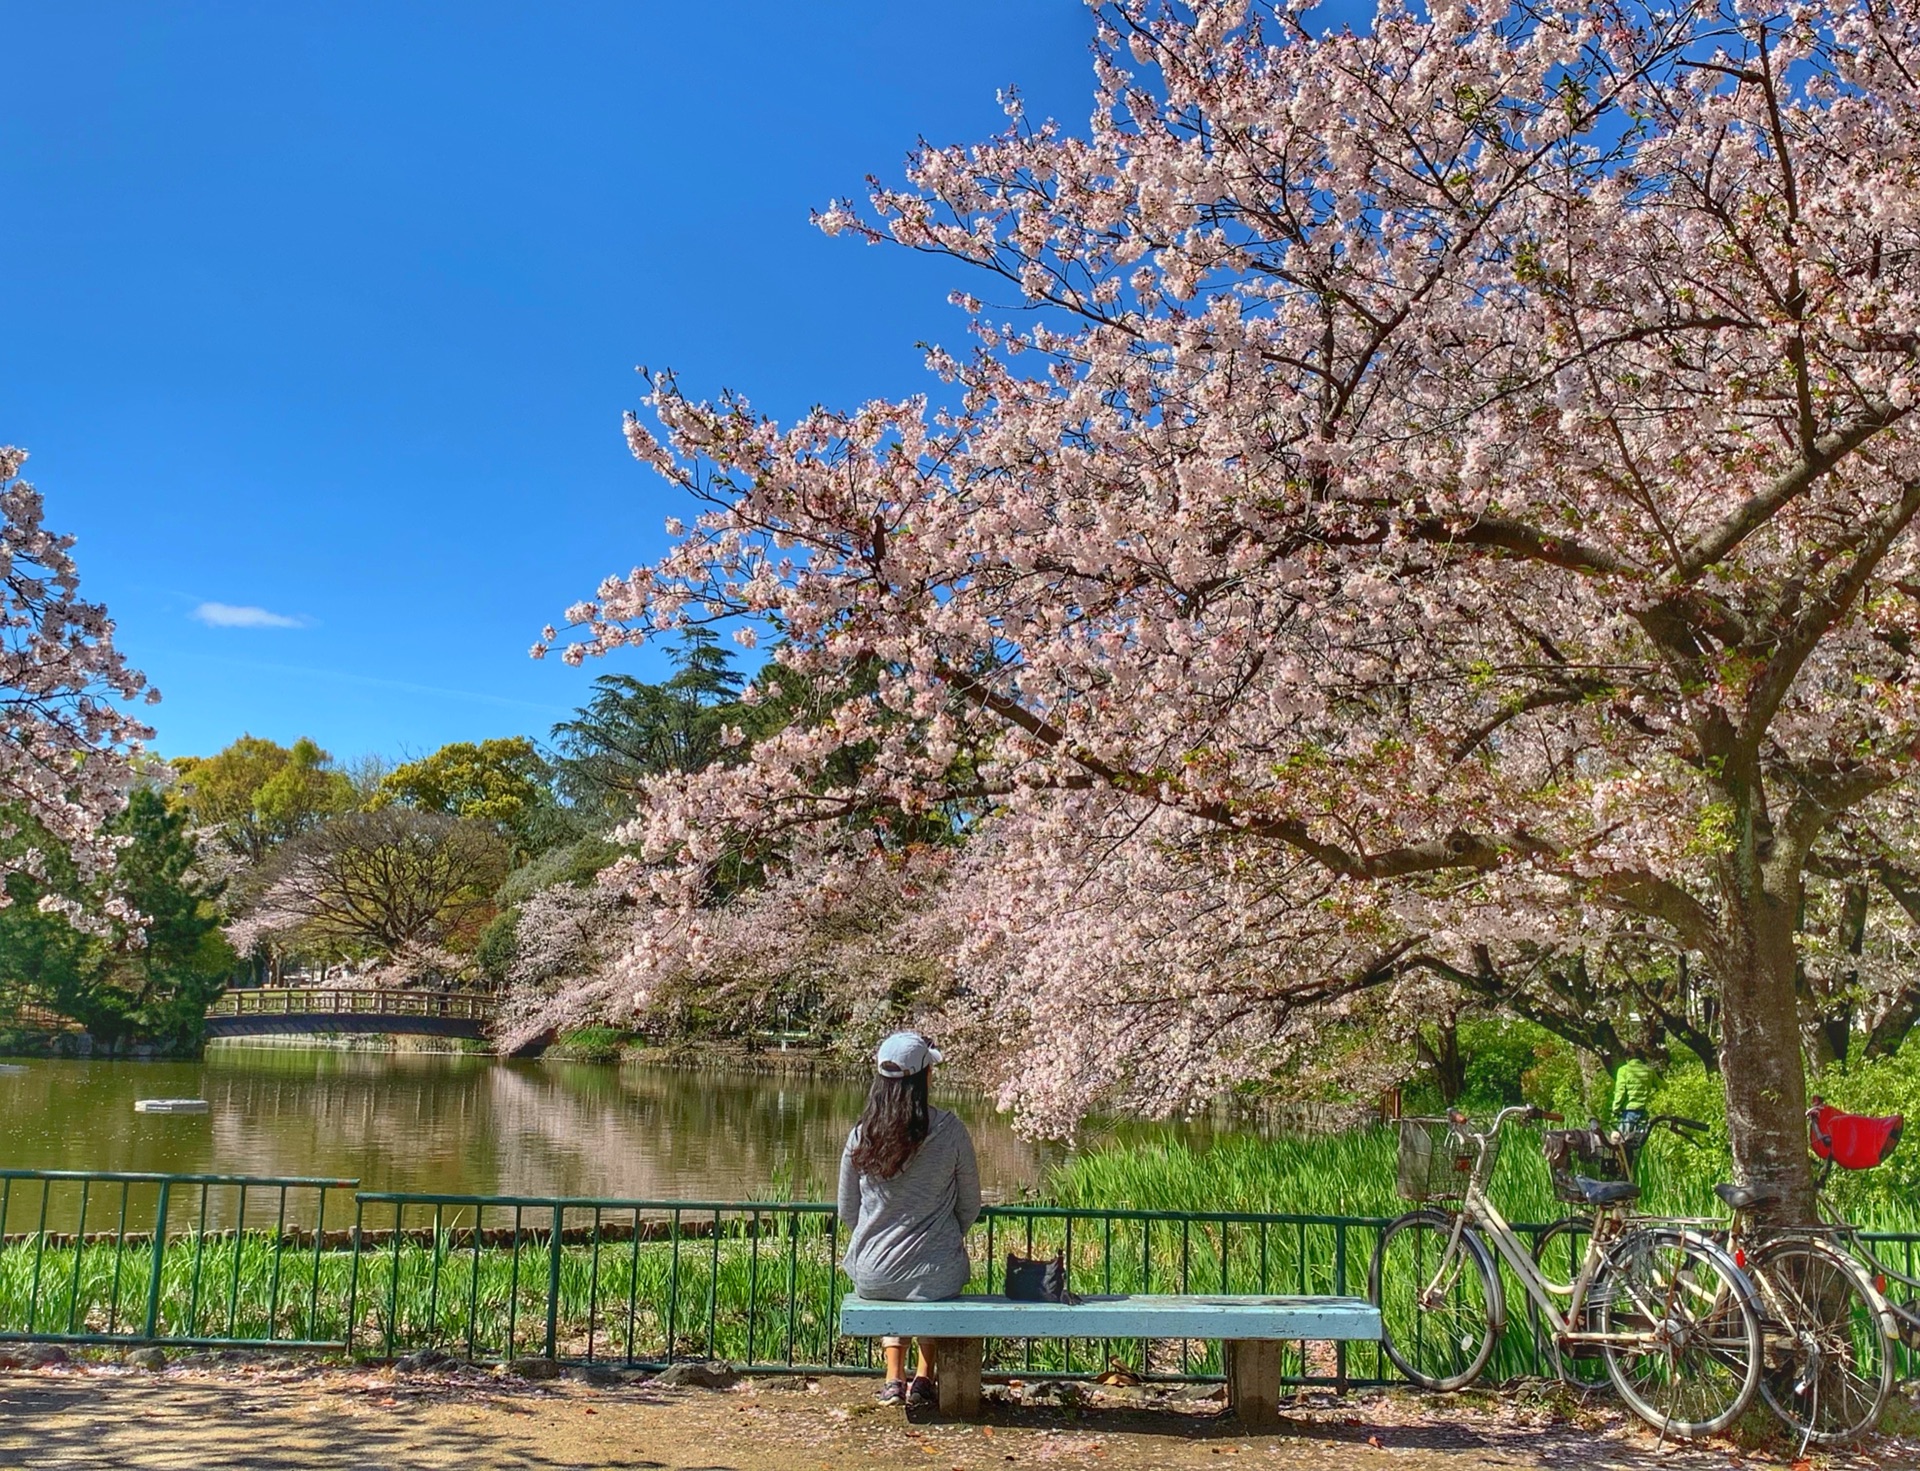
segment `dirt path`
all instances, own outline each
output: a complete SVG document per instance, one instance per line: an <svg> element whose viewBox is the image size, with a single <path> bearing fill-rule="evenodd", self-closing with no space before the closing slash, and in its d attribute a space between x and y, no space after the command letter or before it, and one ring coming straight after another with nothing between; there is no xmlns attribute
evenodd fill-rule
<svg viewBox="0 0 1920 1471"><path fill-rule="evenodd" d="M1682 1471L1774 1462L1727 1447L1664 1449L1613 1417L1543 1397L1520 1403L1453 1400L1437 1410L1411 1395L1367 1394L1302 1402L1288 1432L1244 1437L1212 1402L1181 1395L1103 1394L1087 1405L996 1404L985 1427L916 1422L872 1405L869 1381L752 1381L727 1390L665 1389L648 1384L532 1383L471 1372L437 1377L285 1366L277 1370L63 1368L0 1373L0 1467L113 1469L119 1471L582 1471L587 1468L693 1471L836 1471L882 1467L977 1471L1055 1464L1133 1471L1236 1466L1343 1471L1488 1471L1495 1467L1595 1471ZM1833 1461L1835 1466L1920 1468L1920 1440L1888 1440L1868 1454Z"/></svg>

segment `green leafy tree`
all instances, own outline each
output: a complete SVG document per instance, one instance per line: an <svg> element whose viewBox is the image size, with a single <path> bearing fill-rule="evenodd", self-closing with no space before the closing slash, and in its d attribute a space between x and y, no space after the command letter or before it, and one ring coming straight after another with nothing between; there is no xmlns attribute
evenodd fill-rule
<svg viewBox="0 0 1920 1471"><path fill-rule="evenodd" d="M560 832L552 770L527 737L447 744L427 757L398 766L382 779L367 806L372 811L394 804L455 817L488 827L507 839L521 856L547 848Z"/></svg>
<svg viewBox="0 0 1920 1471"><path fill-rule="evenodd" d="M330 754L304 736L289 747L246 734L212 757L176 759L173 764L179 776L178 799L197 825L215 830L228 847L251 864L259 864L275 847L356 806L354 787L347 774L337 769Z"/></svg>

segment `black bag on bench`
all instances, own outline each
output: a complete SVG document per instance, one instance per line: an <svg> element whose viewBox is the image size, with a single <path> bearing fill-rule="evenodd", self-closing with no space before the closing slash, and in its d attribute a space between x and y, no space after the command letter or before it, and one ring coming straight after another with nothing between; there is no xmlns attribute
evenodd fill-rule
<svg viewBox="0 0 1920 1471"><path fill-rule="evenodd" d="M1079 1297L1068 1290L1064 1254L1058 1254L1050 1259L1029 1259L1010 1252L1006 1259L1004 1278L1004 1296L1014 1300L1051 1302L1072 1305L1080 1301Z"/></svg>

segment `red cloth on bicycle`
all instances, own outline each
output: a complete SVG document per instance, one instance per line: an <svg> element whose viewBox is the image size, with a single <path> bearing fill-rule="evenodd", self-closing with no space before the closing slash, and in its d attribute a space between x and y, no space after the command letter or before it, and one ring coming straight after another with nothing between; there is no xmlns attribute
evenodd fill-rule
<svg viewBox="0 0 1920 1471"><path fill-rule="evenodd" d="M1811 1148L1819 1158L1828 1159L1849 1170L1862 1170L1878 1166L1892 1153L1900 1138L1904 1123L1903 1116L1868 1117L1843 1112L1831 1105L1823 1104L1816 1111L1812 1119Z"/></svg>

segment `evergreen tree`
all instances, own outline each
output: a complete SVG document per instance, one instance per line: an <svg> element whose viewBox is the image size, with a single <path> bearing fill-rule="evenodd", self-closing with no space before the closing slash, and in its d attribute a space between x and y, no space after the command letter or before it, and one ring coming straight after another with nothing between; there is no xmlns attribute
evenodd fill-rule
<svg viewBox="0 0 1920 1471"><path fill-rule="evenodd" d="M729 748L723 736L729 725L748 731L756 724L753 711L738 701L745 679L733 666L733 655L710 629L685 629L671 656L675 673L663 683L649 683L629 675L606 675L595 680L595 693L574 719L557 724L552 730L560 756L555 764L561 789L577 806L606 817L625 817L648 779L666 772L695 772L719 761L735 759L745 745Z"/></svg>
<svg viewBox="0 0 1920 1471"><path fill-rule="evenodd" d="M198 1039L206 1006L220 994L236 960L221 934L217 904L225 883L201 876L188 813L170 806L152 789L138 788L109 828L132 841L122 850L111 890L144 919L137 931L108 914L106 888L80 889L71 867L51 862L43 879L16 871L6 877L10 906L0 909L0 998L14 1009L29 1002L73 1019L106 1045L142 1038L173 1041ZM89 926L83 929L39 906L46 894L78 900ZM30 842L32 831L24 826L14 842Z"/></svg>

